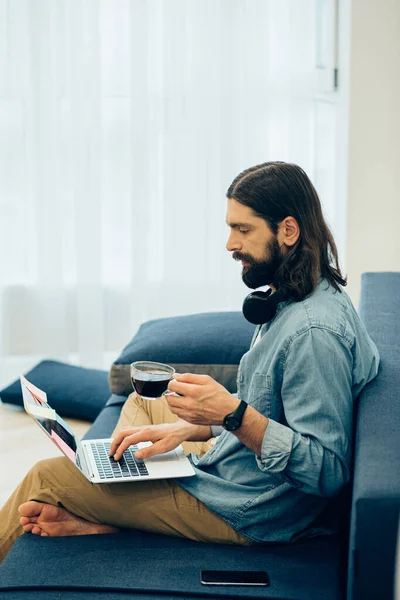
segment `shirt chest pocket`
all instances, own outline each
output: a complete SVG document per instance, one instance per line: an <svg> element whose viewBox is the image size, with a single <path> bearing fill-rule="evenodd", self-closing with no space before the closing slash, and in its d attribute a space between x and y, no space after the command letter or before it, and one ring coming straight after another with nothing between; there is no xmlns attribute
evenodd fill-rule
<svg viewBox="0 0 400 600"><path fill-rule="evenodd" d="M272 385L271 375L257 372L252 375L246 401L257 410L266 416L269 414L271 407Z"/></svg>

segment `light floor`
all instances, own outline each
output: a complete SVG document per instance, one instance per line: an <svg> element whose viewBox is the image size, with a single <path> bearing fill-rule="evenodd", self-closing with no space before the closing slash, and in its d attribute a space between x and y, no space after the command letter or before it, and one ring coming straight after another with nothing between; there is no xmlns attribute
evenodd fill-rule
<svg viewBox="0 0 400 600"><path fill-rule="evenodd" d="M36 462L43 459L63 455L46 435L25 412L22 408L14 407L0 402L0 507L2 506L27 472ZM65 419L71 426L77 438L81 439L92 423L71 419Z"/></svg>

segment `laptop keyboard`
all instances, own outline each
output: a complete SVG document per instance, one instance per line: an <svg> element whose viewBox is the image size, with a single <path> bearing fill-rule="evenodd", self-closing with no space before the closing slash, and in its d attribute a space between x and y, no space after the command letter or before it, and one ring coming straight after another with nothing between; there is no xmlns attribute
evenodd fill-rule
<svg viewBox="0 0 400 600"><path fill-rule="evenodd" d="M120 460L116 461L114 458L109 456L110 442L96 442L90 444L98 471L99 477L104 480L111 479L119 479L129 477L140 477L149 475L146 467L144 461L134 459L134 452L139 448L135 445L129 447L123 454Z"/></svg>

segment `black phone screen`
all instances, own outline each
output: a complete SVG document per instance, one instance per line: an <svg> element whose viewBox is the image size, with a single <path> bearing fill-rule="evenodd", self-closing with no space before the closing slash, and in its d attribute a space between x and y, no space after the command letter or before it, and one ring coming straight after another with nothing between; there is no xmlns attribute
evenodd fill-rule
<svg viewBox="0 0 400 600"><path fill-rule="evenodd" d="M226 585L269 586L269 580L267 572L263 571L240 571L218 570L205 570L201 572L201 583L204 585Z"/></svg>

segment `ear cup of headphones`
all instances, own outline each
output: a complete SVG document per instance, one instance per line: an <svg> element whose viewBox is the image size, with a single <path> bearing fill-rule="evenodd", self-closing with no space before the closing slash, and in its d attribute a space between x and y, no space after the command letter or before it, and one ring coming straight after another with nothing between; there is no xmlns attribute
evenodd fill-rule
<svg viewBox="0 0 400 600"><path fill-rule="evenodd" d="M279 303L287 299L287 295L282 290L278 290L274 294L270 288L267 292L259 291L253 292L245 298L242 309L243 314L247 321L256 325L267 323L275 316L277 307Z"/></svg>

